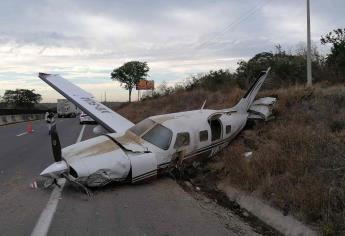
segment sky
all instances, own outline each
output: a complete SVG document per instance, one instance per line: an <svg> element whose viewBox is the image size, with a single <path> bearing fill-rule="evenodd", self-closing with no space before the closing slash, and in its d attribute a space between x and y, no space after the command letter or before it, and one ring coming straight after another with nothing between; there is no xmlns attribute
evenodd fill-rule
<svg viewBox="0 0 345 236"><path fill-rule="evenodd" d="M62 97L37 77L39 72L58 74L90 92L99 100L104 100L105 92L108 101L127 101L129 92L109 78L112 70L131 60L147 61L150 68L149 78L158 85L164 81L169 85L183 82L186 78L196 74L218 69L226 69L235 70L239 60L246 60L262 51L274 51L274 45L280 44L287 51L294 51L306 42L306 0L241 0L207 1L199 0L179 1L131 0L125 1L95 0L28 0L24 1L14 0L1 0L0 8L0 96L8 89L24 88L33 89L43 97L43 102L53 102ZM344 16L345 0L311 0L311 36L313 42L323 54L327 54L329 47L320 45L320 37L333 29L345 27L345 20ZM137 99L135 90L133 99Z"/></svg>

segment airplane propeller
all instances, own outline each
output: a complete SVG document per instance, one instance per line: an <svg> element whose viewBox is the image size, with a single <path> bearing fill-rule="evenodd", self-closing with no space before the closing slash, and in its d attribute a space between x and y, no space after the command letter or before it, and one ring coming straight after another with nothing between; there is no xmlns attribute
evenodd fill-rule
<svg viewBox="0 0 345 236"><path fill-rule="evenodd" d="M50 131L53 154L55 162L62 162L59 164L60 163L55 163L56 165L52 168L61 168L62 165L62 168L66 167L66 162L62 161L61 146L56 126L56 123L53 123L53 124ZM72 186L76 187L79 191L80 189L83 191L90 197L92 197L92 193L87 189L87 187L75 180L71 178L70 177L67 173L61 171L60 175L65 178L70 182L72 183ZM46 185L46 187L56 183L57 186L61 186L58 183L56 178L54 176L54 179ZM61 169L57 171L60 171L65 169ZM46 170L50 168L48 166L48 168ZM48 170L48 172L50 171L52 170ZM44 173L44 171L40 174ZM64 164L61 163L63 162ZM55 164L51 165L52 166Z"/></svg>
<svg viewBox="0 0 345 236"><path fill-rule="evenodd" d="M59 138L56 127L56 124L53 124L51 128L51 141L53 153L54 158L55 162L58 162L62 160L61 150L61 146Z"/></svg>

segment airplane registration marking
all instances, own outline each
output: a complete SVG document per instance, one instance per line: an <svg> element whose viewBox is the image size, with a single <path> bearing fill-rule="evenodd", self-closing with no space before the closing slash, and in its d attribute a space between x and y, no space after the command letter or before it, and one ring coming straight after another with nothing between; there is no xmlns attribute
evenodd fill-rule
<svg viewBox="0 0 345 236"><path fill-rule="evenodd" d="M82 100L88 104L95 107L96 110L102 113L111 113L106 107L99 103L94 100L94 99L86 97L82 97L81 100Z"/></svg>

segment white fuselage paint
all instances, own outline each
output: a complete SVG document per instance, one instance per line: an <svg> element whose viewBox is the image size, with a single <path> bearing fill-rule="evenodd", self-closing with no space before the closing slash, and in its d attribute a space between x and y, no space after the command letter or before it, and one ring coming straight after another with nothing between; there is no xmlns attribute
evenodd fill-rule
<svg viewBox="0 0 345 236"><path fill-rule="evenodd" d="M151 178L173 166L178 162L186 163L201 158L206 158L214 155L227 146L230 142L243 128L247 122L248 113L240 113L232 111L227 113L210 110L198 110L154 116L147 118L154 122L154 125L150 127L139 136L128 130L123 134L114 133L100 136L67 147L62 150L62 156L64 161L74 170L77 175L71 175L75 180L89 186L93 186L102 185L112 180L115 181L129 180L132 182L136 182ZM145 140L143 136L157 125L161 125L170 130L172 134L169 147L165 150ZM177 139L180 133L188 133L189 141L186 145L176 146ZM109 179L95 179L95 175L98 177L101 170L102 174L105 170ZM210 122L217 122L214 128ZM204 133L204 137L202 139L200 131Z"/></svg>
<svg viewBox="0 0 345 236"><path fill-rule="evenodd" d="M54 178L63 171L66 177L88 186L102 186L112 181L127 181L136 182L155 177L159 173L175 166L179 167L184 164L188 164L198 158L213 156L230 143L233 138L243 129L249 117L268 119L271 112L270 108L277 99L270 97L254 100L270 69L269 67L266 71L261 72L245 94L234 107L222 110L213 110L203 109L205 104L198 110L148 117L143 123L134 124L114 111L95 100L93 95L85 91L58 75L40 73L39 77L65 97L70 100L107 130L114 133L105 134L68 147L62 150L62 165L52 165L43 171L42 175ZM62 171L61 166L66 166Z"/></svg>

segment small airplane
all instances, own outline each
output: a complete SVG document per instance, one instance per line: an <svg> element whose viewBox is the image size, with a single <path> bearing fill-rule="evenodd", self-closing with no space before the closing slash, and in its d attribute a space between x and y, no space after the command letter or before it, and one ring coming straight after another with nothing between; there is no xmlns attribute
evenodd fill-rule
<svg viewBox="0 0 345 236"><path fill-rule="evenodd" d="M228 145L240 132L245 126L248 119L261 119L268 120L272 114L272 108L277 98L267 97L254 100L260 88L264 82L269 72L269 68L258 76L250 88L234 107L221 110L204 109L206 101L199 110L188 111L154 116L149 117L136 124L132 122L95 100L94 96L59 76L50 74L39 73L39 77L49 85L69 100L76 104L83 112L91 117L100 125L95 127L93 131L102 135L69 146L61 150L58 134L55 125L52 129L51 136L52 146L55 162L42 171L40 175L48 178L55 182L59 178L65 178L69 181L85 188L88 187L103 186L111 182L124 182L135 183L152 179L178 166L191 164L197 160L211 157Z"/></svg>

